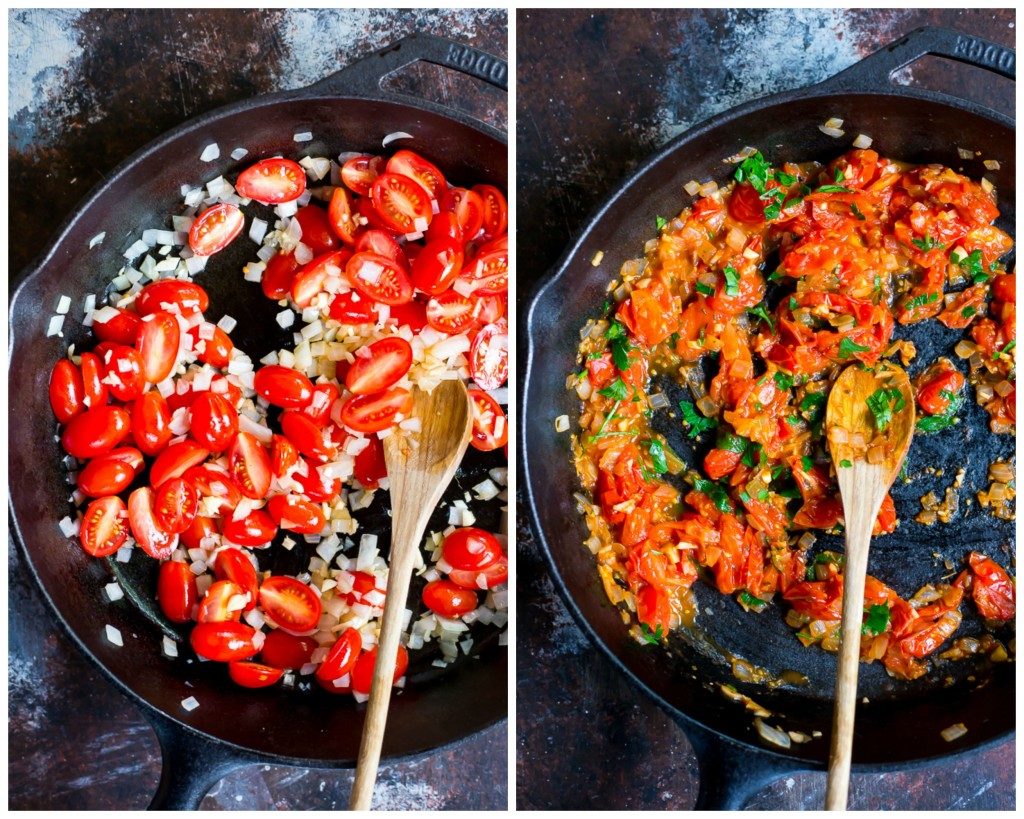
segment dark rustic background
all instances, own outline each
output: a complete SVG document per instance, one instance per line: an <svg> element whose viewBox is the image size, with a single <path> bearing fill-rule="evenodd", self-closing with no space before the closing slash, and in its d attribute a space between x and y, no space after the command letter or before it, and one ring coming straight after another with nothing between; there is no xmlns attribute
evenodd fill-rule
<svg viewBox="0 0 1024 819"><path fill-rule="evenodd" d="M521 10L517 16L517 259L519 315L523 315L530 294L598 204L613 191L617 182L668 140L711 115L748 100L821 81L916 27L928 24L950 26L1013 47L1016 20L1013 11L865 10L771 10L615 11L606 12ZM693 807L697 788L697 761L683 732L659 707L639 693L579 631L555 592L521 509L517 571L518 609L517 803L519 808L636 809L687 809ZM907 772L853 776L850 809L1013 809L1015 784L1014 745L1009 741L981 753ZM946 60L928 58L901 72L900 81L937 89L950 89L1013 115L1015 84ZM747 808L769 810L819 808L824 802L824 775L815 773L781 779L752 799Z"/></svg>
<svg viewBox="0 0 1024 819"><path fill-rule="evenodd" d="M357 58L416 31L439 34L507 56L506 12L498 10L437 10L135 11L13 10L9 15L9 220L10 292L16 287L26 264L44 249L54 229L93 185L131 153L177 124L216 107L262 93L308 85ZM138 710L60 631L13 545L9 543L9 808L14 809L144 809L159 782L160 754L156 738ZM383 766L374 805L393 809L501 809L507 806L507 725L501 724L448 751L414 762ZM251 765L220 780L203 802L203 809L334 809L348 805L352 772ZM508 106L505 94L434 66L421 66L395 77L394 86L469 112L505 130Z"/></svg>

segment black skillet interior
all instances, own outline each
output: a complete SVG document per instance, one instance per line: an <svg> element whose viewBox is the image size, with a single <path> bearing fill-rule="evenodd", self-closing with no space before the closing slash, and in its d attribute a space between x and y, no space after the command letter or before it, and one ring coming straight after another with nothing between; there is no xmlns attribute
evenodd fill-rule
<svg viewBox="0 0 1024 819"><path fill-rule="evenodd" d="M454 183L489 182L507 188L507 151L503 135L457 113L396 99L364 99L349 94L375 95L380 77L394 66L395 47L367 72L343 72L305 92L259 98L197 119L143 150L97 190L62 231L57 243L30 274L12 303L10 450L12 512L26 558L56 612L83 649L132 694L172 720L237 748L273 755L277 760L351 766L357 754L364 709L347 697L275 689L252 692L231 684L221 664L165 659L160 650L161 629L169 630L153 603L155 564L137 553L126 566L90 559L59 533L58 520L72 512L46 388L51 367L70 342L87 346L89 336L79 324L85 294L99 292L124 261L121 254L144 228L169 228L169 214L180 209L182 183L199 185L220 173L233 174L261 156L337 155L338 151L380 151L384 135L403 130L414 136L391 147L410 147L436 162ZM411 668L409 685L393 702L383 752L386 757L412 755L472 734L504 717L507 709L507 656L493 637L482 641L479 659L469 659L442 673L431 665L429 651ZM258 285L242 281L240 265L255 258L256 245L243 235L196 277L211 295L211 318L229 313L239 321L232 338L255 360L289 341L272 318L281 308L263 297ZM421 58L446 64L477 57L473 73L501 85L503 63L474 50L441 41L446 49ZM502 459L472 451L444 500L460 498ZM377 532L384 553L389 529L387 499L379 496L371 508L357 515L365 531ZM49 316L62 293L73 300L64 339L44 338ZM314 551L303 543L273 567L276 572L300 572ZM114 567L130 599L108 604L101 591ZM500 506L494 501L477 513L480 525L498 531ZM119 628L126 646L116 649L103 637L106 623ZM208 165L198 157L211 141L220 145L222 157ZM446 506L431 519L431 531L447 526ZM291 136L311 130L315 140L298 147ZM201 706L187 714L180 701L194 695ZM238 145L250 153L238 163L227 156ZM105 231L104 242L90 251L90 238ZM406 51L423 49L423 43L403 41Z"/></svg>
<svg viewBox="0 0 1024 819"><path fill-rule="evenodd" d="M855 134L868 133L880 154L912 162L943 162L976 178L987 174L998 187L1002 229L1014 231L1015 161L1013 127L949 102L884 93L831 93L821 87L746 105L686 134L659 154L605 205L535 299L528 320L532 346L525 391L523 472L536 522L563 593L580 620L614 660L676 714L740 742L763 745L752 726L751 714L722 696L717 684L730 683L776 714L769 722L788 729L829 734L835 656L800 647L776 606L759 615L745 614L733 601L698 585L701 627L718 645L776 674L791 668L807 675L810 685L774 688L737 683L725 662L686 639L674 638L668 651L641 647L628 636L618 612L608 604L588 551L579 545L586 535L570 491L552 492L550 488L579 486L570 459L568 434L555 434L554 419L562 414L577 418L579 403L564 387L565 374L575 369L580 327L598 315L607 284L624 260L642 255L643 243L654 235L655 217L674 215L691 200L680 189L689 179L726 181L732 169L721 161L748 145L759 147L771 161L828 161L846 149ZM1013 670L1005 666L990 669L946 662L926 678L907 684L890 679L878 664L861 667L861 688L870 701L858 706L855 763L878 766L928 758L974 747L1013 729ZM983 410L973 405L956 430L915 440L908 462L913 483L894 490L901 527L873 545L869 571L905 595L948 574L941 561L947 556L958 568L969 549L980 549L1005 564L1013 541L1013 524L994 520L972 504L945 527L925 528L910 520L920 508L916 500L930 488L947 487L960 466L966 469L964 498L986 485L985 472L991 459L1013 457L1014 440L989 434ZM918 367L938 354L949 355L957 334L932 324L899 331L918 345ZM827 757L827 739L818 739L785 752L789 757L821 762ZM663 427L676 451L698 459L703 453L670 425ZM838 140L825 136L817 127L831 116L843 117L847 137ZM959 721L968 726L968 735L951 744L941 739L938 731ZM962 634L980 629L968 603ZM956 147L981 151L983 155L964 163ZM981 159L999 159L1000 170L987 172ZM923 475L926 466L944 469L941 478ZM590 261L598 251L606 252L601 267L594 268ZM822 537L815 548L842 545Z"/></svg>

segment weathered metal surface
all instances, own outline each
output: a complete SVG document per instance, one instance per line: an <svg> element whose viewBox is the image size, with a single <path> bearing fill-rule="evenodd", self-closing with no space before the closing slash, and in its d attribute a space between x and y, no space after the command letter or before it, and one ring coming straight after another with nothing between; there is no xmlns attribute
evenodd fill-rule
<svg viewBox="0 0 1024 819"><path fill-rule="evenodd" d="M596 206L628 172L666 141L711 115L744 101L821 81L910 30L926 24L951 26L1012 47L1015 39L1013 11L858 10L762 10L569 12L519 11L517 18L517 84L518 296L520 307ZM578 630L553 588L521 507L518 546L517 805L522 808L633 809L689 809L694 805L697 788L697 760L682 730L660 709L636 690ZM853 776L850 805L857 809L1008 809L1014 807L1014 744L1007 742L988 750L910 771ZM1005 112L1014 111L1014 83L948 61L928 58L901 72L897 80L955 92ZM778 781L752 799L747 808L769 810L817 808L824 802L824 774L806 774Z"/></svg>

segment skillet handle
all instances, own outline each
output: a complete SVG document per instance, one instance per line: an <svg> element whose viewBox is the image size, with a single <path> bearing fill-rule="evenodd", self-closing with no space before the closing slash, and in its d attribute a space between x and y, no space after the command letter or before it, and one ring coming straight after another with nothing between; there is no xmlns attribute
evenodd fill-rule
<svg viewBox="0 0 1024 819"><path fill-rule="evenodd" d="M165 717L147 709L146 715L158 738L162 755L162 766L159 784L148 810L169 810L196 811L212 786L230 772L246 765L261 762L259 758L242 754L220 743L212 742L183 728Z"/></svg>
<svg viewBox="0 0 1024 819"><path fill-rule="evenodd" d="M743 809L748 801L763 788L781 777L806 770L808 765L776 755L758 751L711 733L689 722L683 728L696 752L699 768L699 789L694 810L738 811Z"/></svg>
<svg viewBox="0 0 1024 819"><path fill-rule="evenodd" d="M314 92L379 96L382 92L381 86L384 79L403 68L419 62L436 64L476 78L504 91L508 89L508 69L506 61L479 49L438 36L420 33L411 35L386 48L360 59L309 87ZM411 95L387 90L387 96L411 99Z"/></svg>
<svg viewBox="0 0 1024 819"><path fill-rule="evenodd" d="M835 91L852 91L868 89L883 89L891 85L893 73L927 55L941 56L995 73L1015 81L1015 52L985 39L946 28L922 26L820 84L820 86Z"/></svg>

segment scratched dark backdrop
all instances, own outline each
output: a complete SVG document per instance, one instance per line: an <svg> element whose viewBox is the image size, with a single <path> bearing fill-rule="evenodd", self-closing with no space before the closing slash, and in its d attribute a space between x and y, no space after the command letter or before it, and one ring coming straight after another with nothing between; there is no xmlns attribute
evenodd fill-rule
<svg viewBox="0 0 1024 819"><path fill-rule="evenodd" d="M1015 32L1013 11L859 10L765 10L560 12L520 10L517 15L517 262L519 315L523 315L530 293L595 208L633 168L668 140L711 115L748 100L821 81L914 28L927 24L951 26L1013 48ZM578 630L554 590L521 508L518 553L517 806L522 809L559 808L596 809L692 809L697 791L696 758L683 732L663 711L636 690ZM984 752L908 772L853 776L850 809L1013 809L1015 781L1014 746L1009 741ZM951 89L1012 115L1015 84L948 61L928 58L901 72L900 81L937 89ZM819 808L824 802L824 774L804 774L778 781L749 801L748 809L774 810Z"/></svg>
<svg viewBox="0 0 1024 819"><path fill-rule="evenodd" d="M215 107L266 92L300 87L320 79L353 59L418 30L447 36L507 56L507 13L499 10L318 10L272 11L132 11L18 10L9 14L9 213L10 291L17 287L23 267L44 248L53 230L92 186L131 153L173 126ZM159 779L160 754L156 738L138 711L67 639L53 620L13 544L9 542L9 808L14 809L142 809L148 804ZM459 746L458 752L440 752L417 762L382 766L374 807L396 809L501 809L507 806L507 725L497 725ZM334 809L348 805L351 772L255 765L233 773L216 784L203 802L203 809ZM395 86L467 111L505 130L507 126L506 95L433 66L422 66L396 77Z"/></svg>

